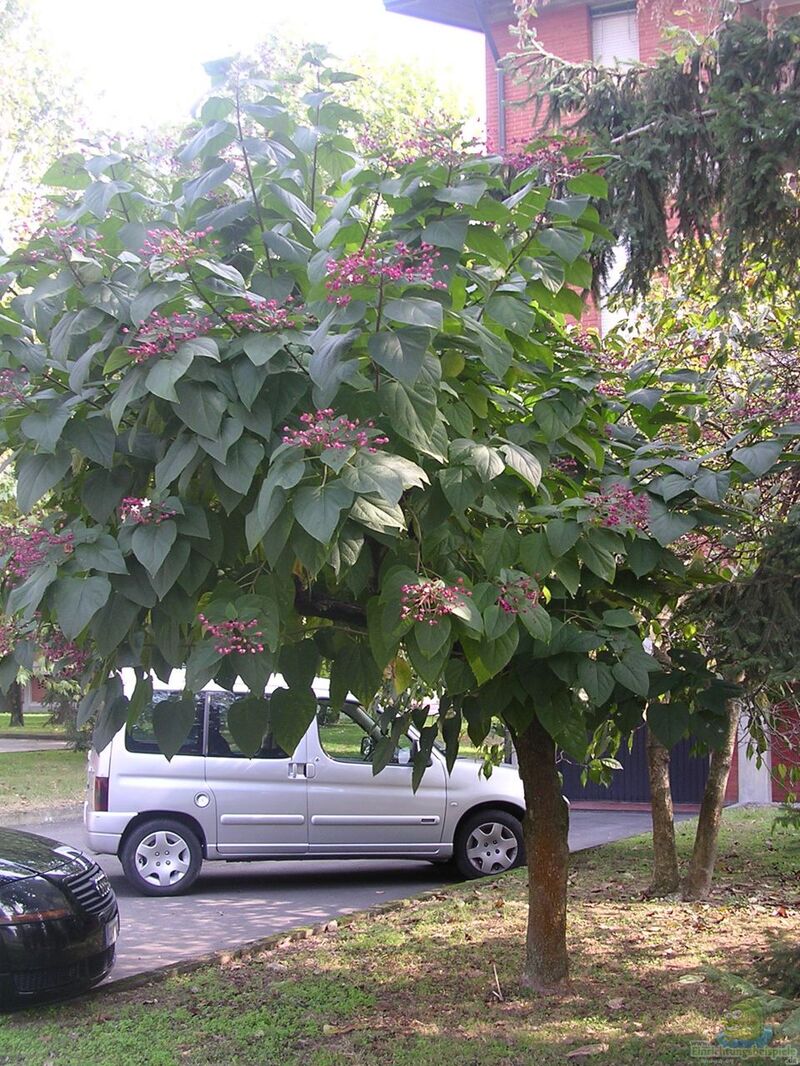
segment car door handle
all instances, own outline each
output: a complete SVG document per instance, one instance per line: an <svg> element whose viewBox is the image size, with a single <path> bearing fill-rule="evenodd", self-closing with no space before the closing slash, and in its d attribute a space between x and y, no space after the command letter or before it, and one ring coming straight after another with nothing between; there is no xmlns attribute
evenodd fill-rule
<svg viewBox="0 0 800 1066"><path fill-rule="evenodd" d="M316 766L311 763L298 763L290 762L288 765L288 777L295 780L299 777L304 777L309 780L316 776Z"/></svg>

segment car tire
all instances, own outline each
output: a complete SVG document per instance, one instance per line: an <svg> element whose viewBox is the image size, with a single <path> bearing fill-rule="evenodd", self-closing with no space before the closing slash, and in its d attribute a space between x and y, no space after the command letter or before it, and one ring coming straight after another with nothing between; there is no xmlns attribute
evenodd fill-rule
<svg viewBox="0 0 800 1066"><path fill-rule="evenodd" d="M203 859L202 847L196 834L181 821L169 819L151 819L137 826L126 838L120 852L121 863L127 880L141 894L151 896L174 896L184 893L193 885L199 874Z"/></svg>
<svg viewBox="0 0 800 1066"><path fill-rule="evenodd" d="M467 879L494 876L522 865L525 860L524 842L521 822L515 816L501 809L489 809L479 811L467 817L459 828L455 841L454 854L455 863L461 875Z"/></svg>

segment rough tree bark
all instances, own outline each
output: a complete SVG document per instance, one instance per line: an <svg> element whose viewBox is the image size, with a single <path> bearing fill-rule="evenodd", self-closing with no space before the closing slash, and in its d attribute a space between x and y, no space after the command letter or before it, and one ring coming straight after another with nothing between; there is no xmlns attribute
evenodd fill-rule
<svg viewBox="0 0 800 1066"><path fill-rule="evenodd" d="M682 888L682 895L684 900L697 900L706 898L711 886L717 853L718 837L725 793L738 732L738 727L741 714L741 703L737 700L730 700L726 706L727 719L724 739L720 747L712 752L708 777L702 800L692 855Z"/></svg>
<svg viewBox="0 0 800 1066"><path fill-rule="evenodd" d="M662 896L677 891L680 881L674 826L674 812L670 779L670 752L648 727L646 744L653 829L653 871L651 883L647 891L647 895Z"/></svg>
<svg viewBox="0 0 800 1066"><path fill-rule="evenodd" d="M8 691L4 694L0 695L0 709L10 714L10 726L24 726L23 704L22 697L22 688L16 681L10 685Z"/></svg>
<svg viewBox="0 0 800 1066"><path fill-rule="evenodd" d="M524 787L527 811L523 823L529 879L529 912L523 985L543 994L560 994L569 988L569 972L566 939L569 810L562 794L560 778L556 766L556 749L554 741L535 717L532 724L515 738L520 774Z"/></svg>

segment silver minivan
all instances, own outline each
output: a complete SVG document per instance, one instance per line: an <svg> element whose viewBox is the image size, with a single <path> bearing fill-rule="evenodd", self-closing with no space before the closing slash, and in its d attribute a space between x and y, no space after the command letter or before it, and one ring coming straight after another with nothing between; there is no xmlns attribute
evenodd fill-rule
<svg viewBox="0 0 800 1066"><path fill-rule="evenodd" d="M159 750L152 727L152 703L132 726L121 729L101 752L90 752L88 791L83 815L89 843L94 852L119 855L127 879L141 893L160 897L185 892L198 877L204 859L229 861L350 858L454 860L465 878L495 874L521 864L524 857L521 821L524 811L523 789L517 771L509 766L496 767L488 780L479 774L479 761L460 757L449 775L443 753L435 748L417 793L411 791L411 758L417 735L402 736L391 763L373 776L370 753L379 728L364 708L352 700L341 709L330 707L328 680L316 679L313 686L318 705L317 717L293 752L282 751L268 733L257 756L248 759L237 747L226 722L229 706L248 691L238 680L232 693L209 684L196 699L196 719L180 751L169 762ZM183 671L174 671L166 685L154 677L154 702L183 692ZM266 694L286 685L280 675L272 676ZM133 679L123 670L123 685L132 687Z"/></svg>

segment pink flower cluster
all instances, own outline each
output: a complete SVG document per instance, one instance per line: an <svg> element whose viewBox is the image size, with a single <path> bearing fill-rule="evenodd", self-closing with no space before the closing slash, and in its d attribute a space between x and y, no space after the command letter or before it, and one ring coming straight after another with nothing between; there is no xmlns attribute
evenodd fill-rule
<svg viewBox="0 0 800 1066"><path fill-rule="evenodd" d="M572 457L567 456L554 458L551 462L552 467L569 476L573 476L579 473L579 463Z"/></svg>
<svg viewBox="0 0 800 1066"><path fill-rule="evenodd" d="M55 664L58 668L59 675L63 678L72 679L79 677L84 671L90 658L89 652L81 648L76 644L68 640L57 630L48 635L40 635L38 639L40 647L45 658L49 663Z"/></svg>
<svg viewBox="0 0 800 1066"><path fill-rule="evenodd" d="M649 520L649 500L645 494L637 495L630 489L622 485L616 484L603 492L587 498L594 506L602 525L613 528L646 530Z"/></svg>
<svg viewBox="0 0 800 1066"><path fill-rule="evenodd" d="M96 235L80 230L76 225L68 225L62 226L50 225L45 228L41 236L51 241L61 256L68 257L70 252L74 252L82 256L93 256L100 250L99 239ZM52 258L52 253L43 249L30 249L25 252L25 260L32 262L40 262Z"/></svg>
<svg viewBox="0 0 800 1066"><path fill-rule="evenodd" d="M784 393L779 397L750 397L741 410L741 417L747 420L766 419L775 424L780 424L800 422L800 391L789 391Z"/></svg>
<svg viewBox="0 0 800 1066"><path fill-rule="evenodd" d="M247 311L228 313L227 320L237 329L250 332L265 332L296 328L298 323L290 317L292 311L291 307L281 306L274 300L260 300L252 298L248 300L252 309ZM287 299L287 304L291 303L293 299L290 295Z"/></svg>
<svg viewBox="0 0 800 1066"><path fill-rule="evenodd" d="M21 529L3 525L0 529L0 552L9 556L7 563L7 572L10 578L23 580L45 560L51 548L60 548L65 555L73 552L74 540L72 532L56 534L43 528L29 529Z"/></svg>
<svg viewBox="0 0 800 1066"><path fill-rule="evenodd" d="M211 623L203 614L199 614L198 619L208 634L214 638L216 651L221 655L236 654L242 655L263 653L264 649L263 640L263 633L257 629L257 621L226 620L218 623Z"/></svg>
<svg viewBox="0 0 800 1066"><path fill-rule="evenodd" d="M209 251L200 246L200 242L204 240L213 232L213 228L183 232L160 227L148 231L147 238L141 248L141 256L146 260L163 259L176 266L207 256ZM220 241L214 240L212 244L216 245Z"/></svg>
<svg viewBox="0 0 800 1066"><path fill-rule="evenodd" d="M25 399L25 395L21 390L20 385L24 383L19 371L11 369L2 369L0 372L0 398L17 401L21 401Z"/></svg>
<svg viewBox="0 0 800 1066"><path fill-rule="evenodd" d="M177 512L147 498L128 497L123 499L119 507L119 517L121 522L136 525L158 524L175 516Z"/></svg>
<svg viewBox="0 0 800 1066"><path fill-rule="evenodd" d="M305 413L299 416L304 428L294 429L284 425L283 443L307 449L335 449L362 448L373 454L377 451L377 447L390 442L388 437L377 435L374 424L371 420L362 426L359 419L350 420L344 415L336 416L332 408L318 410L313 413Z"/></svg>
<svg viewBox="0 0 800 1066"><path fill-rule="evenodd" d="M206 334L212 329L214 324L210 317L176 313L163 317L155 310L138 329L134 337L134 344L130 346L129 351L135 362L140 364L157 357L175 353L181 344ZM123 328L123 333L130 332L127 328Z"/></svg>
<svg viewBox="0 0 800 1066"><path fill-rule="evenodd" d="M440 618L453 612L463 601L464 597L472 597L472 592L464 587L464 578L459 578L453 587L440 580L425 580L417 584L407 584L401 587L401 608L400 615L403 620L410 618L417 622L423 622L432 626L437 624Z"/></svg>
<svg viewBox="0 0 800 1066"><path fill-rule="evenodd" d="M497 599L497 603L505 613L516 614L526 605L537 606L540 596L540 591L536 584L528 578L522 577L511 583L503 584L500 588L500 593Z"/></svg>
<svg viewBox="0 0 800 1066"><path fill-rule="evenodd" d="M447 289L445 281L435 280L434 275L440 253L429 244L424 242L415 250L403 242L396 242L392 249L380 250L373 245L346 256L339 260L330 260L327 265L328 279L325 286L328 291L328 301L339 306L347 306L353 297L343 290L364 285L389 284L393 283L429 285L436 289Z"/></svg>

